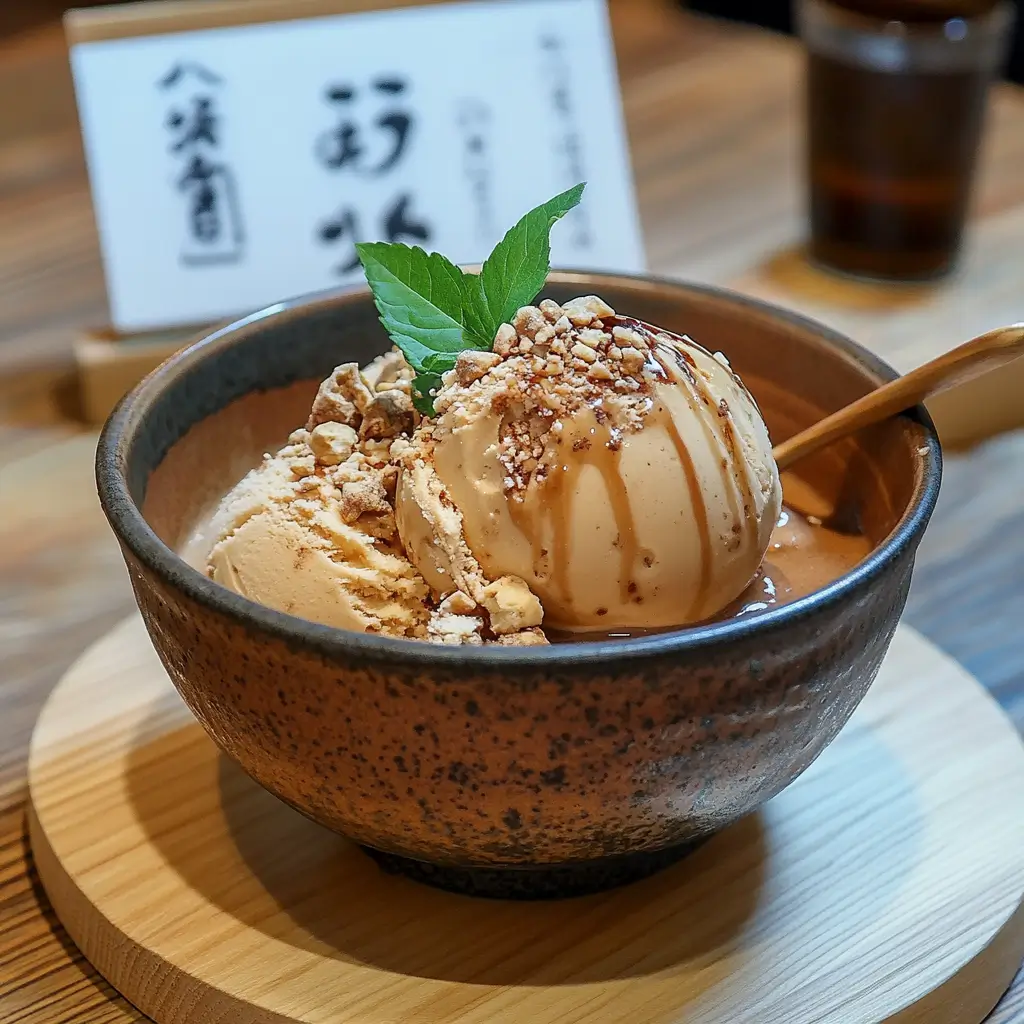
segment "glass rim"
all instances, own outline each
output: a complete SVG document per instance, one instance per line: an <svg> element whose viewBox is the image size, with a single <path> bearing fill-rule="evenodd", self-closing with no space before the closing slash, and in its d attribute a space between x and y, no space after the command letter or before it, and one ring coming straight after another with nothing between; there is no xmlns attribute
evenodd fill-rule
<svg viewBox="0 0 1024 1024"><path fill-rule="evenodd" d="M962 40L949 39L945 32L946 26L952 21L963 22L975 34L979 32L999 33L1008 28L1015 19L1016 5L1013 0L999 0L988 10L974 14L961 14L951 13L947 18L924 21L911 21L896 17L888 18L849 8L836 0L796 0L797 14L801 15L813 10L831 19L836 25L874 35L891 35L893 38L937 36L954 46ZM889 31L883 31L890 26L894 27Z"/></svg>
<svg viewBox="0 0 1024 1024"><path fill-rule="evenodd" d="M959 71L995 72L1005 59L1015 15L1015 6L1008 0L1002 0L985 14L970 18L950 18L943 22L913 23L870 17L826 0L797 0L796 9L799 34L808 52L883 73L951 73Z"/></svg>

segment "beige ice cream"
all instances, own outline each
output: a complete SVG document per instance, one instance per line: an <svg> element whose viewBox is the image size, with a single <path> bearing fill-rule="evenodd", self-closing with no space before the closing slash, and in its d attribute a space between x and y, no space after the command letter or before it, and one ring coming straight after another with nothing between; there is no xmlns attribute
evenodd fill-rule
<svg viewBox="0 0 1024 1024"><path fill-rule="evenodd" d="M268 456L223 499L201 536L210 538L205 571L223 586L270 607L332 626L402 638L430 640L450 644L478 644L486 641L502 644L532 645L546 642L538 629L542 615L539 602L521 581L482 579L464 593L450 586L434 593L407 556L395 522L394 497L400 469L389 453L396 440L412 435L417 417L410 398L412 371L398 353L391 352L361 371L356 364L343 364L321 385L306 427L294 432L280 451Z"/></svg>
<svg viewBox="0 0 1024 1024"><path fill-rule="evenodd" d="M713 616L746 588L762 560L781 507L781 488L767 432L753 399L725 362L691 342L618 317L600 300L590 296L560 307L550 302L520 310L513 325L500 330L494 353L466 353L436 396L437 419L422 422L409 445L396 446L403 467L396 498L397 523L408 553L436 594L457 588L475 596L486 579L518 578L540 599L546 625L569 630L676 626Z"/></svg>
<svg viewBox="0 0 1024 1024"><path fill-rule="evenodd" d="M400 637L426 639L429 617L427 585L405 555L395 527L392 498L397 472L388 461L389 440L374 439L337 419L369 421L364 413L381 416L381 405L353 365L340 367L322 386L307 429L296 430L285 447L247 475L222 502L207 530L217 539L208 556L208 575L228 588L270 607L333 626ZM399 391L401 410L411 428L411 401ZM378 361L369 376L379 375L384 361ZM402 362L387 360L394 375ZM358 411L352 397L363 407Z"/></svg>
<svg viewBox="0 0 1024 1024"><path fill-rule="evenodd" d="M690 342L619 316L595 296L562 305L549 301L522 310L498 332L493 352L464 351L435 397L435 417L421 418L411 404L412 371L396 351L361 370L354 364L341 365L320 388L308 424L229 493L216 514L207 570L216 581L263 604L330 625L393 636L460 644L545 644L540 625L578 631L682 625L712 616L740 594L758 570L780 510L781 489L764 423L751 397L725 361Z"/></svg>

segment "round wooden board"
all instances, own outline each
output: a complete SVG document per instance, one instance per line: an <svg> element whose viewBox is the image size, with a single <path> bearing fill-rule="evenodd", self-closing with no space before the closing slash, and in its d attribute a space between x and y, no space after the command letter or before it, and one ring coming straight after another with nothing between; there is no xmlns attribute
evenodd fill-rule
<svg viewBox="0 0 1024 1024"><path fill-rule="evenodd" d="M908 628L901 627L877 682L841 736L797 782L763 809L655 877L608 894L548 903L505 903L455 896L382 874L361 851L275 800L220 754L177 697L135 616L89 650L58 684L38 720L30 756L31 838L39 873L61 921L88 958L126 997L161 1024L304 1022L311 1024L594 1022L810 1024L884 1021L971 1024L982 1020L1011 980L1024 954L1024 750L1016 730L973 678Z"/></svg>

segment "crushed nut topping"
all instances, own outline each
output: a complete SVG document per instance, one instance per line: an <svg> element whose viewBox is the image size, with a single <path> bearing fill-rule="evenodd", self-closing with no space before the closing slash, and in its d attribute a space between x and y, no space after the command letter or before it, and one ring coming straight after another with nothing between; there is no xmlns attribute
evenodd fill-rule
<svg viewBox="0 0 1024 1024"><path fill-rule="evenodd" d="M375 440L392 439L401 435L411 433L415 425L415 412L411 398L405 391L392 389L383 391L375 395L365 408L359 432L361 438Z"/></svg>
<svg viewBox="0 0 1024 1024"><path fill-rule="evenodd" d="M319 387L305 428L294 431L276 457L291 490L291 508L323 538L353 525L380 550L408 558L397 529L395 506L405 473L431 459L430 448L443 431L472 422L482 412L500 416L497 456L506 493L513 496L534 481L542 484L552 467L550 453L568 441L577 452L602 443L614 449L628 432L639 429L652 408L651 390L662 368L652 356L655 340L643 327L616 317L611 307L597 296L583 296L562 304L549 299L521 309L497 330L492 351L460 351L454 369L443 375L432 419L421 418L412 401L413 370L398 350L388 352L361 370L355 362L340 364ZM522 578L507 575L489 581L463 537L461 542L473 566L469 576L452 568L446 577L457 590L431 583L432 597L421 605L417 635L442 644L534 646L549 642L540 628L544 614L541 602ZM574 418L585 412L606 429L607 437L580 437L571 428ZM424 592L429 589L419 571L406 562L410 576Z"/></svg>
<svg viewBox="0 0 1024 1024"><path fill-rule="evenodd" d="M374 396L363 380L357 362L339 365L328 378L323 381L314 400L307 426L308 431L325 422L335 422L357 427L362 414Z"/></svg>
<svg viewBox="0 0 1024 1024"><path fill-rule="evenodd" d="M511 324L501 324L491 353L462 353L454 371L445 375L434 404L438 417L472 418L483 403L503 415L498 447L506 493L522 492L534 478L541 482L546 472L545 453L563 421L567 422L585 408L613 430L609 445L621 445L622 434L639 429L652 406L649 395L661 368L651 357L651 341L644 331L614 323L615 311L597 296L583 296L561 305L550 299L519 309Z"/></svg>

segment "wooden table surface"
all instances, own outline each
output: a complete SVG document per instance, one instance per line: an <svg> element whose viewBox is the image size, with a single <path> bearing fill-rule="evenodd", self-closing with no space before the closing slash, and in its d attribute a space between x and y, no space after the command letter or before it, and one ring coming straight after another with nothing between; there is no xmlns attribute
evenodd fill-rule
<svg viewBox="0 0 1024 1024"><path fill-rule="evenodd" d="M91 458L96 435L76 425L70 347L76 329L104 322L103 285L62 39L56 25L0 43L0 1020L7 1024L128 1021L142 1019L83 962L52 915L35 879L24 834L25 754L34 719L50 688L78 654L133 607L125 572L94 497ZM799 199L799 53L792 42L754 30L695 19L663 0L611 0L639 194L651 266L659 272L736 285L810 312L861 337L905 369L922 339L938 334L951 341L1024 315L1024 92L1001 86L993 101L965 268L953 281L929 290L854 286L810 271L796 253L803 231ZM940 506L923 545L905 619L969 668L992 691L1017 724L1024 727L1024 650L1018 635L1024 612L1024 435L1019 431L948 458ZM1024 1024L1024 972L991 1020Z"/></svg>

